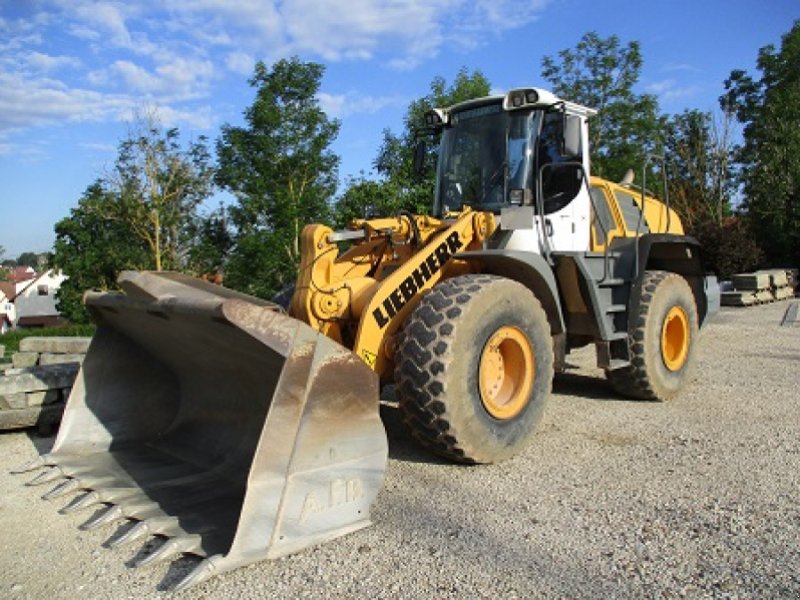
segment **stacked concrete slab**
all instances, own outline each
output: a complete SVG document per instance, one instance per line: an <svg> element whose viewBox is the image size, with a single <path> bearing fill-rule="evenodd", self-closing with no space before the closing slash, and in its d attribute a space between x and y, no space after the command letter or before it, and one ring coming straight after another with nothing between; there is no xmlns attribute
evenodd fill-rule
<svg viewBox="0 0 800 600"><path fill-rule="evenodd" d="M730 283L730 288L722 292L722 305L729 306L748 306L766 303L793 297L797 288L797 269L774 269L734 275Z"/></svg>
<svg viewBox="0 0 800 600"><path fill-rule="evenodd" d="M0 374L0 430L37 426L44 432L52 430L59 422L74 381L89 345L90 338L46 337L28 337L20 341L20 351L11 355L11 361Z"/></svg>

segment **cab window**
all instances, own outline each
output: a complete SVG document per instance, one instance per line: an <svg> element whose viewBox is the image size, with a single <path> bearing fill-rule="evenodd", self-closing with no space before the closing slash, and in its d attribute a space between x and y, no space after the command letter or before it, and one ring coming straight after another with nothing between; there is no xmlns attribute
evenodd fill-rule
<svg viewBox="0 0 800 600"><path fill-rule="evenodd" d="M578 166L564 163L581 162L581 156L564 156L563 151L563 132L564 115L559 112L545 113L542 123L537 151L538 172L541 179L541 187L544 210L545 215L562 209L577 196L581 188L583 175L581 170Z"/></svg>

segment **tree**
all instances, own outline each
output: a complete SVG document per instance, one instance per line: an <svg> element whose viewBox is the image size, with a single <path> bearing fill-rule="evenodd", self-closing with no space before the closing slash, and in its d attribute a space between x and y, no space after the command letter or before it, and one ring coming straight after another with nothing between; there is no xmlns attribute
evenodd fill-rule
<svg viewBox="0 0 800 600"><path fill-rule="evenodd" d="M435 142L429 145L421 177L416 177L413 169L414 151L424 123L424 114L433 108L449 106L464 101L489 95L491 88L489 81L479 69L470 73L465 67L460 69L450 86L443 77L435 77L431 83L428 94L409 103L404 120L404 129L402 133L396 134L387 129L383 134L383 142L374 163L376 171L384 178L382 185L387 186L377 194L384 197L393 193L398 200L390 205L394 210L402 208L418 213L424 213L430 210L433 198L437 150ZM365 195L365 201L371 202Z"/></svg>
<svg viewBox="0 0 800 600"><path fill-rule="evenodd" d="M584 34L575 48L561 50L557 57L545 56L542 60L542 76L551 84L553 92L563 98L598 110L598 114L591 119L589 137L593 174L615 180L622 178L628 169L641 166L647 156L658 149L658 135L662 125L659 118L657 99L652 95L635 93L634 88L639 80L643 62L638 41L632 41L623 46L616 34L603 39L595 31Z"/></svg>
<svg viewBox="0 0 800 600"><path fill-rule="evenodd" d="M402 195L391 181L379 181L369 180L362 174L357 178L349 178L346 184L346 192L336 201L335 220L335 226L342 228L354 220L382 216L393 215L403 208Z"/></svg>
<svg viewBox="0 0 800 600"><path fill-rule="evenodd" d="M120 144L118 157L113 172L105 177L102 185L113 194L108 202L98 203L96 209L104 219L123 223L148 246L152 261L154 270L185 268L191 241L187 230L201 202L212 194L213 169L210 164L210 157L204 136L189 143L187 149L181 148L178 128L163 129L153 113L137 119L128 135Z"/></svg>
<svg viewBox="0 0 800 600"><path fill-rule="evenodd" d="M665 145L668 174L669 197L672 205L681 216L684 226L691 231L708 222L720 226L725 218L731 214L731 199L736 190L732 168L731 113L726 113L718 120L710 113L693 110L688 110L678 115L674 115L667 120L665 130Z"/></svg>
<svg viewBox="0 0 800 600"><path fill-rule="evenodd" d="M742 146L737 154L744 194L743 207L752 224L757 239L772 264L800 264L800 126L800 54L800 19L783 37L779 51L772 44L761 48L758 55L757 66L762 75L757 79L742 70L734 70L725 82L725 93L720 100L723 107L731 107L735 112L737 119L744 125Z"/></svg>
<svg viewBox="0 0 800 600"><path fill-rule="evenodd" d="M215 276L223 273L226 261L233 244L232 234L228 226L228 215L224 205L220 204L217 210L213 211L209 214L197 217L189 228L191 233L192 243L189 254L189 270L195 274L202 276Z"/></svg>
<svg viewBox="0 0 800 600"><path fill-rule="evenodd" d="M146 268L150 265L149 247L121 220L109 220L103 217L104 205L117 202L112 193L107 191L103 181L98 180L88 186L77 206L70 211L70 215L59 221L55 226L56 239L51 264L68 275L57 293L57 306L60 314L70 321L79 323L88 322L88 314L82 304L83 293L88 289L105 290L115 289L117 276L121 270L130 269L136 270Z"/></svg>
<svg viewBox="0 0 800 600"><path fill-rule="evenodd" d="M33 252L22 252L16 260L17 265L31 267L35 269L39 267L40 260L38 254Z"/></svg>
<svg viewBox="0 0 800 600"><path fill-rule="evenodd" d="M304 225L311 222L327 222L330 218L330 201L336 190L339 159L329 148L339 132L339 122L328 118L320 108L317 95L325 68L321 64L301 62L297 57L278 61L270 69L262 62L257 63L250 85L257 90L254 102L244 113L245 127L225 125L217 145L219 164L216 182L235 196L237 203L230 208L230 217L235 228L233 249L226 267L226 284L260 297L270 297L295 279L300 256L299 237Z"/></svg>

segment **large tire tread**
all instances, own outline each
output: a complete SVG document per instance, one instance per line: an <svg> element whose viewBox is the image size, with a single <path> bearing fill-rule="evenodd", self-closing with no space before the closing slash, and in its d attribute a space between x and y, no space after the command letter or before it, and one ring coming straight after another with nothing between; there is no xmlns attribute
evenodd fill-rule
<svg viewBox="0 0 800 600"><path fill-rule="evenodd" d="M478 295L491 293L490 288L498 290L510 281L491 275L466 275L441 282L425 296L406 322L398 346L396 376L403 418L415 439L430 450L453 461L471 464L493 462L507 458L518 451L520 447L492 449L493 441L475 420L453 417L452 402L466 401L462 398L448 397L448 370L457 358L451 350L463 317L461 309ZM550 342L550 332L546 316L538 301L531 294L530 298L539 334ZM549 394L553 373L552 346L548 356L537 356L543 366L536 376L548 379L545 395Z"/></svg>
<svg viewBox="0 0 800 600"><path fill-rule="evenodd" d="M631 323L629 332L631 364L620 369L610 370L605 373L614 390L628 398L647 400L667 400L675 396L676 390L665 387L660 366L653 363L662 359L647 348L648 336L648 326L651 319L656 317L653 311L657 295L667 288L675 289L694 305L694 300L687 283L680 275L667 271L654 270L645 272L641 288L640 302L638 311ZM682 380L686 380L686 372L690 368L697 334L697 316L696 308L690 314L691 329L690 353L686 364L679 375Z"/></svg>

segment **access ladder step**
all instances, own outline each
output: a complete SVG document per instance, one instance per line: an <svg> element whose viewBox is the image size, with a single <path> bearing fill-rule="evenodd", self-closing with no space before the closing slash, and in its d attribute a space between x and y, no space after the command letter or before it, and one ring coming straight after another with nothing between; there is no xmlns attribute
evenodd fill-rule
<svg viewBox="0 0 800 600"><path fill-rule="evenodd" d="M602 287L610 287L622 285L628 283L628 281L624 279L620 278L607 278L598 280L598 285Z"/></svg>
<svg viewBox="0 0 800 600"><path fill-rule="evenodd" d="M622 313L627 310L627 306L623 304L613 304L606 307L605 310L606 313Z"/></svg>
<svg viewBox="0 0 800 600"><path fill-rule="evenodd" d="M615 358L611 359L607 368L609 370L615 370L627 367L632 363L628 360Z"/></svg>

